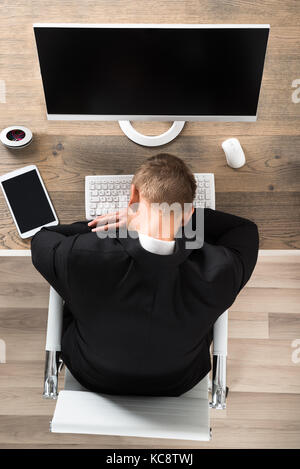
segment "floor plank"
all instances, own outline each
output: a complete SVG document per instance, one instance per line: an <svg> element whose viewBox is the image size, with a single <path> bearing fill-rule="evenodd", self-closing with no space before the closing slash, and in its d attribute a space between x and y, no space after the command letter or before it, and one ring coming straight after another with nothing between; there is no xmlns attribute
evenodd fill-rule
<svg viewBox="0 0 300 469"><path fill-rule="evenodd" d="M286 313L293 313L298 314L299 312L300 290L292 288L251 288L245 287L239 295L234 303L231 307L231 311L249 312Z"/></svg>
<svg viewBox="0 0 300 469"><path fill-rule="evenodd" d="M290 256L284 256L280 257L275 255L273 256L265 256L256 266L254 274L247 284L247 287L266 288L300 288L300 255Z"/></svg>
<svg viewBox="0 0 300 469"><path fill-rule="evenodd" d="M269 313L269 331L271 339L287 339L292 341L298 338L300 339L300 314L291 314Z"/></svg>
<svg viewBox="0 0 300 469"><path fill-rule="evenodd" d="M299 369L299 365L283 366L278 366L275 362L271 365L264 365L264 358L262 355L260 364L251 364L243 360L234 359L234 360L228 359L228 385L231 391L236 392L256 393L257 392L271 394L275 392L284 394L282 393L300 394ZM265 412L262 408L261 412Z"/></svg>
<svg viewBox="0 0 300 469"><path fill-rule="evenodd" d="M268 314L264 312L262 313L251 313L235 311L230 311L230 318L228 334L228 338L240 338L247 339L245 338L256 339L268 339L269 335L269 321Z"/></svg>

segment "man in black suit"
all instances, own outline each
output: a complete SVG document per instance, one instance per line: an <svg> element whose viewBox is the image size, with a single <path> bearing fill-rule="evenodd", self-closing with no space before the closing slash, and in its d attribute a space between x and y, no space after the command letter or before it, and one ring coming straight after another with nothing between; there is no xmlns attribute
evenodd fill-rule
<svg viewBox="0 0 300 469"><path fill-rule="evenodd" d="M89 223L81 222L41 229L32 239L32 260L35 267L65 300L62 345L62 357L66 365L78 382L91 391L110 394L162 395L178 396L195 386L211 369L209 350L212 338L212 329L216 320L233 302L250 277L257 261L258 249L258 228L252 221L218 211L192 208L196 187L194 176L181 159L167 154L162 154L148 159L135 174L131 187L131 195L128 209L120 210L115 218L109 213ZM197 226L197 209L204 214L204 242L188 245L184 227L193 226L196 234L203 230L203 226ZM161 203L178 207L168 214Z"/></svg>

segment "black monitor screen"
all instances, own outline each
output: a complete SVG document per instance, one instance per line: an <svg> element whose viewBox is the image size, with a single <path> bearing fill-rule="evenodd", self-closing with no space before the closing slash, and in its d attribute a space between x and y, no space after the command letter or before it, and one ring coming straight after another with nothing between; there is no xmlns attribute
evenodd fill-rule
<svg viewBox="0 0 300 469"><path fill-rule="evenodd" d="M269 29L265 28L135 28L67 27L37 27L35 33L48 114L106 115L195 116L256 116Z"/></svg>
<svg viewBox="0 0 300 469"><path fill-rule="evenodd" d="M32 170L1 182L21 233L24 233L31 230L54 221L55 219L52 209L49 203L36 171Z"/></svg>

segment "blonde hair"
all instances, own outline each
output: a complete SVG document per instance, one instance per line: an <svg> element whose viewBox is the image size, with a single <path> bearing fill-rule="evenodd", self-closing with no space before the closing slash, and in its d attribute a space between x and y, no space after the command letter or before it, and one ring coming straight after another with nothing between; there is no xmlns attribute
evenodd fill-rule
<svg viewBox="0 0 300 469"><path fill-rule="evenodd" d="M161 153L147 159L136 172L133 178L132 182L143 197L150 203L158 203L160 204L164 202L169 204L178 203L183 207L185 203L192 203L194 199L196 190L196 182L193 174L184 162L179 158L167 153Z"/></svg>

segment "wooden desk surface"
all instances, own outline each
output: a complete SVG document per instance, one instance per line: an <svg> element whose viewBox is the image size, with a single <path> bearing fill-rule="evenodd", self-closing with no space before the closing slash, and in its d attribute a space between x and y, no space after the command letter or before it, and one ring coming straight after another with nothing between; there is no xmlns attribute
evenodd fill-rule
<svg viewBox="0 0 300 469"><path fill-rule="evenodd" d="M161 151L168 151L184 159L194 172L214 172L216 180L216 205L218 209L251 218L258 224L262 249L300 249L300 104L292 103L292 82L300 77L299 65L300 27L300 2L268 0L255 1L229 0L145 1L68 0L62 4L59 0L18 0L4 2L0 8L0 79L5 82L6 94L0 103L0 129L16 123L30 127L34 134L34 141L27 149L12 151L0 146L0 174L30 164L37 164L62 224L84 218L84 175L133 173L146 157ZM123 136L117 122L47 122L42 86L32 28L33 22L66 22L112 23L269 23L271 27L268 49L256 123L187 123L181 135L174 141L158 149L138 146ZM27 249L30 243L19 238L2 195L0 193L0 249ZM247 164L238 171L227 167L221 144L223 140L232 136L238 137L246 153ZM168 127L168 123L137 123L138 130L151 134L159 133Z"/></svg>

